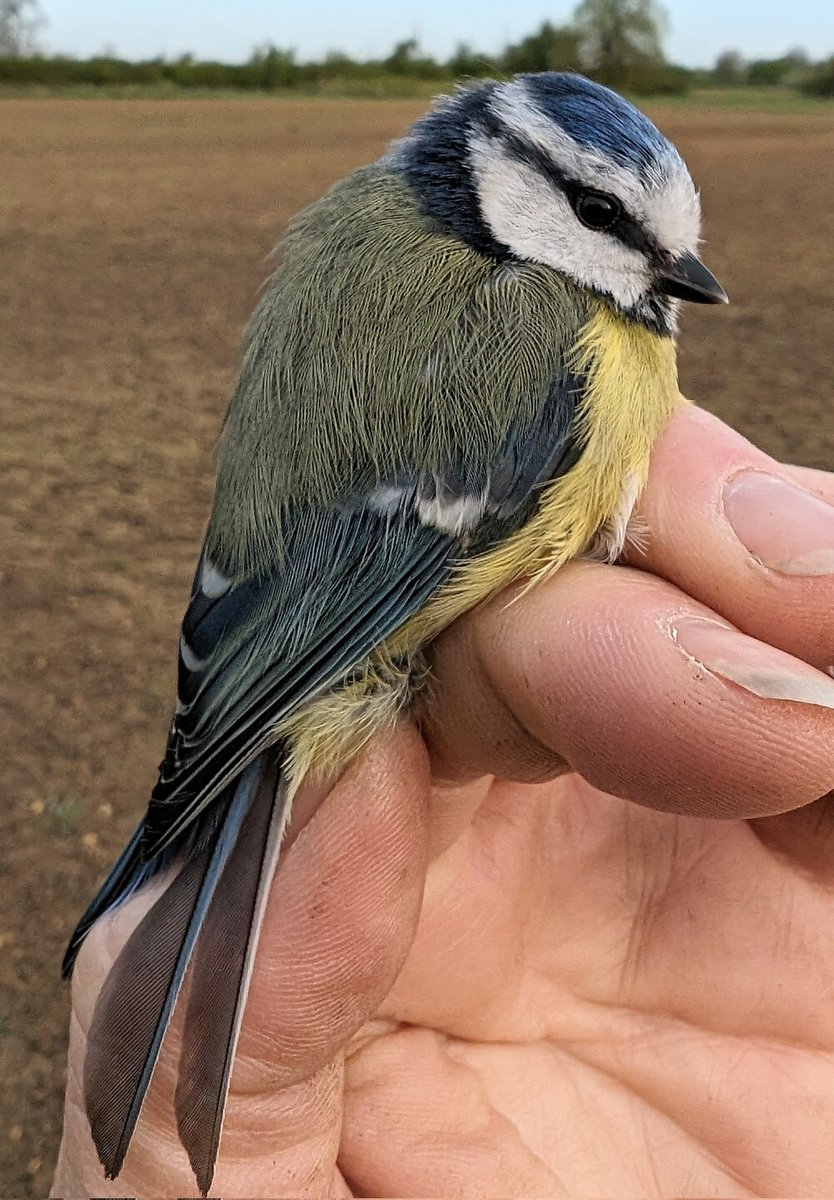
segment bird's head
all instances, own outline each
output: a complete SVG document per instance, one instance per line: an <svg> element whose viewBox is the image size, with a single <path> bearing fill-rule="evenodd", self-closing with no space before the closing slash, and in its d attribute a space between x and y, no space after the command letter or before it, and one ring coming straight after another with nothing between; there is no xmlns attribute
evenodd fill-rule
<svg viewBox="0 0 834 1200"><path fill-rule="evenodd" d="M405 176L426 214L481 253L498 259L543 263L611 302L623 315L663 334L674 331L679 298L710 304L727 300L724 291L697 257L700 228L700 199L679 152L642 113L614 92L579 75L564 73L523 74L503 83L487 81L443 99L392 150L386 161Z"/></svg>

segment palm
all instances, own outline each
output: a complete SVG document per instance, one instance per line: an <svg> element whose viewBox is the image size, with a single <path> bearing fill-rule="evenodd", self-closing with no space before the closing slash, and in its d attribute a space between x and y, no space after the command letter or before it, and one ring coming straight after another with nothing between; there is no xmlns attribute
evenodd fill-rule
<svg viewBox="0 0 834 1200"><path fill-rule="evenodd" d="M834 1184L834 1162L829 1133L834 1115L832 988L834 903L829 893L764 844L750 824L709 822L650 812L601 794L573 775L539 788L494 784L468 830L430 870L424 913L414 948L380 1015L406 1024L376 1037L350 1057L341 1165L364 1194L652 1195L821 1194Z"/></svg>

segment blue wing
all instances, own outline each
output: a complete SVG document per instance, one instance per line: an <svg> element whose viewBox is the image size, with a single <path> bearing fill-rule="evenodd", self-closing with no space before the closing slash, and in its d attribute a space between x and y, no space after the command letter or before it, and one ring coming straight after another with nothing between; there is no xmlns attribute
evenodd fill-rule
<svg viewBox="0 0 834 1200"><path fill-rule="evenodd" d="M497 460L479 468L470 461L450 462L443 474L399 482L400 506L384 512L365 501L328 511L301 508L290 514L282 560L268 575L232 583L221 578L203 550L191 601L183 622L180 650L178 704L166 754L146 817L143 848L146 857L159 853L262 748L276 725L317 694L336 683L427 602L464 554L478 553L522 523L534 509L540 488L575 464L582 447L572 428L582 381L566 371L554 382L534 422L523 428L511 427ZM416 501L427 498L428 488L450 502L472 495L483 495L483 518L464 548L461 540L419 520Z"/></svg>
<svg viewBox="0 0 834 1200"><path fill-rule="evenodd" d="M204 547L182 626L179 663L178 702L158 780L145 817L75 931L63 967L68 974L82 940L94 921L171 862L188 839L198 835L203 816L271 739L276 724L351 672L372 650L425 604L464 556L480 553L522 524L534 512L540 487L572 467L583 449L573 421L583 381L565 370L555 379L534 423L511 428L495 461L477 464L463 453L440 474L397 481L404 503L384 512L366 496L326 511L300 507L288 514L281 559L263 574L228 580L214 566ZM477 529L463 540L420 521L415 502L439 490L447 501L479 494L484 512Z"/></svg>
<svg viewBox="0 0 834 1200"><path fill-rule="evenodd" d="M456 539L422 524L415 513L382 514L369 507L346 507L327 512L303 510L290 517L281 563L268 574L226 585L204 552L182 628L179 667L179 697L168 746L145 821L144 852L147 857L159 853L270 740L275 726L311 698L341 680L396 628L422 605L448 576L460 548Z"/></svg>

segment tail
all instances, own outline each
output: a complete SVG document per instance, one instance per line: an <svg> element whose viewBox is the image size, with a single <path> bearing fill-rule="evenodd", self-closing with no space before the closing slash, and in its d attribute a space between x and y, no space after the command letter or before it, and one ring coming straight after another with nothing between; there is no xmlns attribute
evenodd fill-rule
<svg viewBox="0 0 834 1200"><path fill-rule="evenodd" d="M165 871L178 859L182 849L181 843L176 843L167 851L150 861L143 859L141 851L144 822L141 820L98 892L81 917L69 941L61 967L62 978L67 979L71 976L77 955L88 933L101 916L113 911L137 891L155 875Z"/></svg>
<svg viewBox="0 0 834 1200"><path fill-rule="evenodd" d="M189 963L191 974L175 1103L178 1130L203 1195L208 1193L213 1176L230 1077L265 903L277 861L286 815L286 789L282 783L279 753L264 752L240 776L216 825L131 935L112 967L96 1004L88 1042L83 1081L84 1100L93 1138L108 1178L120 1173Z"/></svg>

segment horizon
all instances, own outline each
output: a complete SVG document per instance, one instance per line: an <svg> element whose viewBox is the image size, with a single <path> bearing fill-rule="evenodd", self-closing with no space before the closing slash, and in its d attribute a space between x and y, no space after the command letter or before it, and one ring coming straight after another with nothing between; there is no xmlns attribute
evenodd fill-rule
<svg viewBox="0 0 834 1200"><path fill-rule="evenodd" d="M328 52L338 51L360 61L384 58L396 43L415 36L423 52L440 61L450 58L459 42L468 42L473 50L492 55L538 29L547 19L556 25L568 23L577 4L572 0L546 5L534 0L518 0L510 14L494 0L486 0L479 10L476 29L470 6L459 0L426 0L409 15L399 5L396 14L385 0L359 0L349 7L336 0L320 0L314 10L297 4L279 15L270 0L244 0L232 6L222 0L183 0L174 7L166 0L146 0L139 13L136 6L105 0L87 0L80 13L76 0L39 0L38 8L45 21L38 33L38 44L49 54L89 58L105 52L126 60L174 58L191 53L198 59L234 63L248 60L256 46L269 42L280 48L294 50L299 62L321 61ZM737 50L748 60L775 58L799 47L814 61L834 54L834 5L824 7L819 0L798 0L787 13L783 0L738 0L730 12L725 0L669 0L664 6L669 19L664 48L668 61L690 68L710 68L723 50Z"/></svg>

